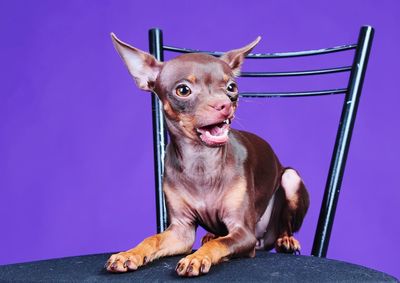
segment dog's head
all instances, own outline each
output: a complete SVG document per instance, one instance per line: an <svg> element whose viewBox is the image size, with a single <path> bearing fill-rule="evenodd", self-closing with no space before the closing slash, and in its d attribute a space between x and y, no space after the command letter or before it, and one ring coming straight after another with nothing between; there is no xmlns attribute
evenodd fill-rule
<svg viewBox="0 0 400 283"><path fill-rule="evenodd" d="M208 146L221 146L227 142L230 125L237 107L238 95L238 89L235 81L245 57L260 41L260 37L251 43L242 48L229 51L219 58L204 54L198 53L184 54L166 62L160 62L151 55L127 44L118 39L115 35L111 34L113 43L139 88L156 93L162 102L170 133L175 138L185 137L192 142L204 144Z"/></svg>

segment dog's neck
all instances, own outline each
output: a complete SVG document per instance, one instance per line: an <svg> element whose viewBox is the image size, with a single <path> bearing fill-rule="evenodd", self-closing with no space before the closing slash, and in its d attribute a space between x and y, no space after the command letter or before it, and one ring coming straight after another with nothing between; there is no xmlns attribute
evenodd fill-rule
<svg viewBox="0 0 400 283"><path fill-rule="evenodd" d="M177 129L172 124L167 121L167 123L170 140L168 147L168 152L169 162L181 173L193 175L213 174L217 174L221 172L228 158L229 147L230 149L229 143L216 147L211 147L207 146L198 140L194 140L181 134L176 132Z"/></svg>

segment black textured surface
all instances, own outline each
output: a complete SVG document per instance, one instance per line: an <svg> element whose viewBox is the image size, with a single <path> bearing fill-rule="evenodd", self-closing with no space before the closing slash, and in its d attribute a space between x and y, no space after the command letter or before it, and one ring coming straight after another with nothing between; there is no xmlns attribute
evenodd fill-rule
<svg viewBox="0 0 400 283"><path fill-rule="evenodd" d="M157 282L189 280L194 283L199 281L208 282L254 282L258 281L267 282L325 282L329 281L366 282L399 282L395 278L383 273L360 266L338 261L306 256L299 256L258 252L256 258L236 259L212 267L209 274L194 278L181 278L177 276L174 269L176 264L181 257L170 257L155 261L134 272L119 274L108 274L103 267L110 254L104 254L83 256L41 261L19 264L0 266L0 282L8 282L24 281L31 282L93 282L97 281L144 282Z"/></svg>

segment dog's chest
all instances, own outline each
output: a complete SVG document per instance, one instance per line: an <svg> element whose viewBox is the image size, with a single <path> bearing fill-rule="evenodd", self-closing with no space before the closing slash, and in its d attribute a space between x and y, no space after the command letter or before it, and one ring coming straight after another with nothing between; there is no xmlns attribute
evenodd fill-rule
<svg viewBox="0 0 400 283"><path fill-rule="evenodd" d="M237 157L236 149L231 146L228 148L184 148L179 156L175 155L175 151L170 148L166 158L165 176L168 184L169 205L176 207L176 214L190 222L196 222L211 232L221 235L225 234L227 230L225 223L228 212L242 207L247 186L243 173L243 159ZM241 158L245 154L239 154Z"/></svg>
<svg viewBox="0 0 400 283"><path fill-rule="evenodd" d="M202 201L197 201L196 205L192 208L195 219L196 222L207 230L215 234L222 235L227 234L227 229L224 223L224 214L226 202L225 204L220 198L216 197L205 196Z"/></svg>
<svg viewBox="0 0 400 283"><path fill-rule="evenodd" d="M174 201L183 205L179 206L181 216L185 217L190 222L199 224L214 234L223 235L227 233L227 229L226 223L230 222L231 218L235 216L241 215L240 218L244 218L244 212L243 207L248 201L248 196L246 193L247 188L246 183L243 178L231 178L229 182L225 179L219 182L220 185L210 186L199 184L193 184L190 186L180 187L175 193Z"/></svg>
<svg viewBox="0 0 400 283"><path fill-rule="evenodd" d="M216 154L211 151L200 152L192 151L187 151L185 154L185 158L181 160L181 171L175 173L181 183L186 184L187 187L191 187L199 191L205 192L206 191L222 190L226 183L230 181L232 174L232 167L228 165L226 160L220 154Z"/></svg>

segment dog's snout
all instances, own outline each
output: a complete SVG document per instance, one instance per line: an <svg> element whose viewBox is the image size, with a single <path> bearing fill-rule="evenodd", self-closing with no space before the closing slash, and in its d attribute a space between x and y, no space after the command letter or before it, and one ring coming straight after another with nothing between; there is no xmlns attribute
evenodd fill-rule
<svg viewBox="0 0 400 283"><path fill-rule="evenodd" d="M210 105L213 108L218 111L222 114L225 115L229 115L231 112L232 104L230 100L226 101L225 100L223 101L218 101Z"/></svg>
<svg viewBox="0 0 400 283"><path fill-rule="evenodd" d="M229 102L224 102L220 103L217 103L214 107L216 110L221 111L227 108L230 108L230 104L232 103Z"/></svg>

